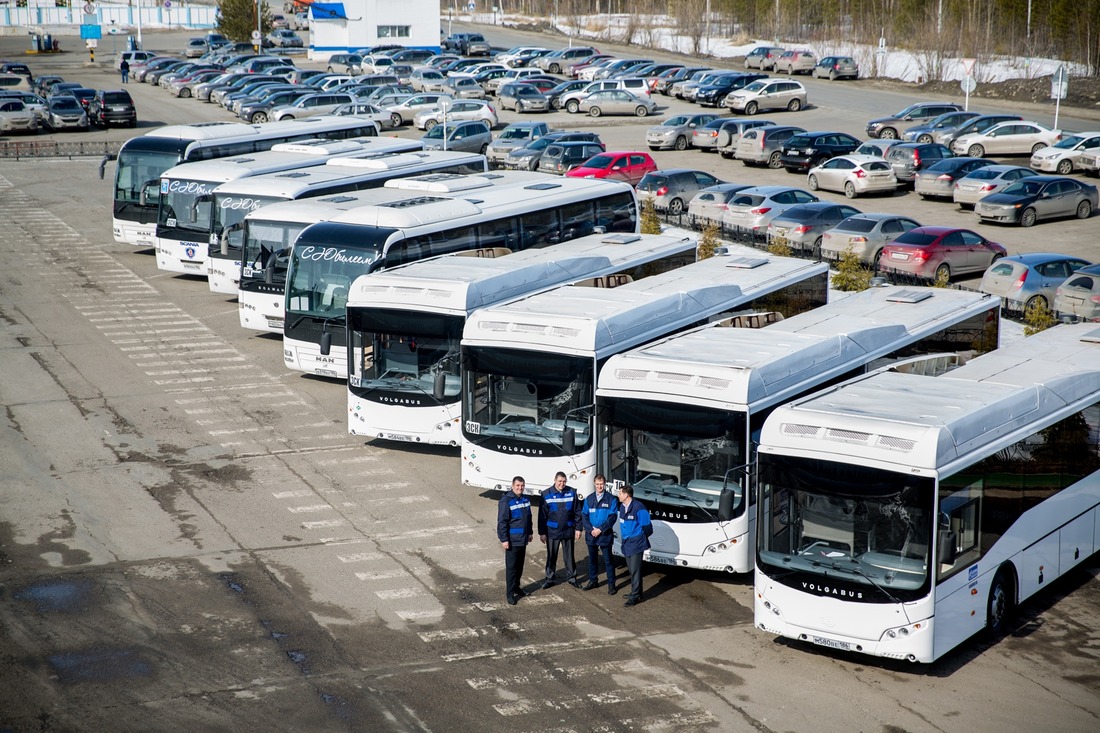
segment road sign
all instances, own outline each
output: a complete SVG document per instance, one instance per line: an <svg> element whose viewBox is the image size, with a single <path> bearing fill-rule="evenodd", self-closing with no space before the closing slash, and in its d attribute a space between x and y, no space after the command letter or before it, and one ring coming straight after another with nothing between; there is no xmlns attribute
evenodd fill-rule
<svg viewBox="0 0 1100 733"><path fill-rule="evenodd" d="M261 34L259 30L253 30L251 33L251 39L256 42L261 41Z"/></svg>
<svg viewBox="0 0 1100 733"><path fill-rule="evenodd" d="M471 0L467 5L467 10L473 13L476 9L476 4L475 2Z"/></svg>
<svg viewBox="0 0 1100 733"><path fill-rule="evenodd" d="M964 93L971 93L977 88L977 81L971 76L966 76L961 80L960 85L961 88Z"/></svg>
<svg viewBox="0 0 1100 733"><path fill-rule="evenodd" d="M86 3L83 7L83 11L85 15L90 15L95 13L95 6L91 3Z"/></svg>
<svg viewBox="0 0 1100 733"><path fill-rule="evenodd" d="M80 35L81 39L100 39L102 35L101 25L84 24L80 26Z"/></svg>
<svg viewBox="0 0 1100 733"><path fill-rule="evenodd" d="M163 5L165 9L170 9L172 5L171 0L164 0L164 1Z"/></svg>
<svg viewBox="0 0 1100 733"><path fill-rule="evenodd" d="M973 69L976 62L976 58L964 58L960 60L963 67L964 73L968 77L972 75Z"/></svg>
<svg viewBox="0 0 1100 733"><path fill-rule="evenodd" d="M85 39L86 47L89 49L93 49L97 48L98 44L98 40L91 38Z"/></svg>
<svg viewBox="0 0 1100 733"><path fill-rule="evenodd" d="M1065 99L1068 95L1068 82L1060 82L1052 81L1051 90L1051 98L1057 100Z"/></svg>

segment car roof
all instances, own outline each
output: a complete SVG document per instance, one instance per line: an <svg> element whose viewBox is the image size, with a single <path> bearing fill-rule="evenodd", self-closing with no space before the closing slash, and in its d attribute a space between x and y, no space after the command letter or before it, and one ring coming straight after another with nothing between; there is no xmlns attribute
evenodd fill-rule
<svg viewBox="0 0 1100 733"><path fill-rule="evenodd" d="M1027 265L1034 265L1049 262L1053 262L1069 260L1084 260L1085 258L1079 256L1048 252L1036 252L1034 253L1026 253L1013 255L1005 257L1002 261L1017 262Z"/></svg>
<svg viewBox="0 0 1100 733"><path fill-rule="evenodd" d="M885 212L864 212L852 215L847 219L853 219L860 218L869 220L880 221L896 218L901 218L916 221L912 216L901 214Z"/></svg>

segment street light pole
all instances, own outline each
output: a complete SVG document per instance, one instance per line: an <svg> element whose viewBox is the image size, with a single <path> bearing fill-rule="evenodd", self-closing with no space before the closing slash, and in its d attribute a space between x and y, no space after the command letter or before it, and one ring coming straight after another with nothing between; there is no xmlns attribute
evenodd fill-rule
<svg viewBox="0 0 1100 733"><path fill-rule="evenodd" d="M138 49L142 49L142 30L141 7L141 0L135 0L137 11L137 43Z"/></svg>

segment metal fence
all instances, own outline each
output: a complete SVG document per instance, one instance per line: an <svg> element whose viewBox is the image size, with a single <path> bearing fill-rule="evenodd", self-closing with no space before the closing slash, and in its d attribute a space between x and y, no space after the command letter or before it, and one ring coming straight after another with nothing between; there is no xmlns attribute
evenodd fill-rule
<svg viewBox="0 0 1100 733"><path fill-rule="evenodd" d="M0 141L0 159L30 159L48 157L62 157L70 159L80 157L101 157L105 155L116 156L124 141L86 141L82 142L72 141L34 140L18 141Z"/></svg>

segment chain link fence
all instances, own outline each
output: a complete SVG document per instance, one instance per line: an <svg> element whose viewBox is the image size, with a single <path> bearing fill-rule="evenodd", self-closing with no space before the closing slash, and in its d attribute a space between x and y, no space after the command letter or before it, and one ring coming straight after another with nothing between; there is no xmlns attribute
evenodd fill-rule
<svg viewBox="0 0 1100 733"><path fill-rule="evenodd" d="M100 157L107 155L116 156L124 141L82 141L29 140L23 141L8 140L0 142L0 159L33 159L47 157L55 158Z"/></svg>

